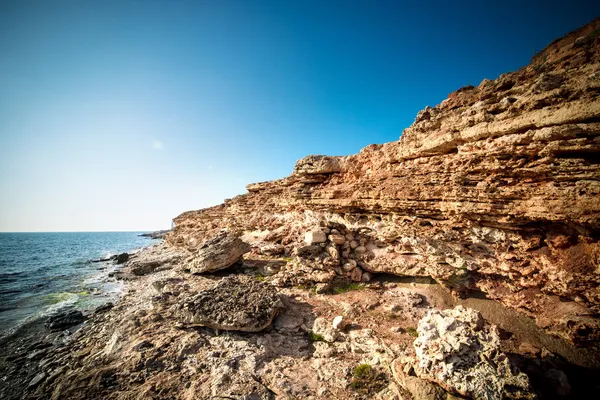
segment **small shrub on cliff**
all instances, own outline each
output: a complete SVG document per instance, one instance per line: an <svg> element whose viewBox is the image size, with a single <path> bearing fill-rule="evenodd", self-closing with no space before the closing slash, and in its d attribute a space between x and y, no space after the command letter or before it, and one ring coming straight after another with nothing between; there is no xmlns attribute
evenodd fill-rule
<svg viewBox="0 0 600 400"><path fill-rule="evenodd" d="M360 364L354 368L352 380L350 383L350 387L356 391L364 393L376 393L383 389L387 384L387 380L385 374L381 373L377 373L377 371L368 364Z"/></svg>
<svg viewBox="0 0 600 400"><path fill-rule="evenodd" d="M354 368L353 375L355 378L362 379L366 379L370 377L371 373L371 366L368 364L360 364Z"/></svg>
<svg viewBox="0 0 600 400"><path fill-rule="evenodd" d="M258 282L263 282L265 280L265 276L264 276L261 274L256 274L255 276L256 280L260 281Z"/></svg>
<svg viewBox="0 0 600 400"><path fill-rule="evenodd" d="M350 283L345 285L336 287L332 290L335 292L333 293L340 294L355 290L362 290L366 287L362 284L356 283Z"/></svg>
<svg viewBox="0 0 600 400"><path fill-rule="evenodd" d="M308 335L309 337L310 342L317 342L319 341L324 342L325 340L323 336L312 331L310 331Z"/></svg>
<svg viewBox="0 0 600 400"><path fill-rule="evenodd" d="M416 329L413 327L409 327L405 329L406 333L413 337L418 337L418 333Z"/></svg>

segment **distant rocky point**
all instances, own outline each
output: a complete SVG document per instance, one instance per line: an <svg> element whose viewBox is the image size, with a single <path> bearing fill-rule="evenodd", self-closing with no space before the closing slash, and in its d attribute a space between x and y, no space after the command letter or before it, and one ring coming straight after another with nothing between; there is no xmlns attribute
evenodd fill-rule
<svg viewBox="0 0 600 400"><path fill-rule="evenodd" d="M163 239L165 235L171 231L172 230L158 230L160 231L156 231L147 233L143 233L137 236L144 237L148 237L154 239Z"/></svg>

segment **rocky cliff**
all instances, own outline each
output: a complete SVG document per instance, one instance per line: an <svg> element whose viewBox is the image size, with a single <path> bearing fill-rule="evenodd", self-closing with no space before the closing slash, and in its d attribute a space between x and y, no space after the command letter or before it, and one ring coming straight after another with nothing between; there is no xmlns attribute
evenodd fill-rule
<svg viewBox="0 0 600 400"><path fill-rule="evenodd" d="M538 326L581 345L597 343L600 337L600 75L600 19L550 44L523 69L459 89L437 106L424 108L396 142L367 146L358 154L345 157L310 156L298 161L291 176L278 180L247 185L248 193L211 208L183 213L175 219L175 229L166 236L168 245L188 251L191 259L199 247L222 229L238 232L252 247L251 255L260 258L279 258L287 260L278 282L283 285L309 281L325 283L336 280L369 280L373 273L431 277L462 297L476 291L535 318Z"/></svg>

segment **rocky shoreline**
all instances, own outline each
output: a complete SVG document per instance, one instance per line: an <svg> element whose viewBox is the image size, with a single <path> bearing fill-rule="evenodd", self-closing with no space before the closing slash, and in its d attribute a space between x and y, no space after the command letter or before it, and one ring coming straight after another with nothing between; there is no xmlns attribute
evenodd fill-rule
<svg viewBox="0 0 600 400"><path fill-rule="evenodd" d="M533 58L531 65L493 80L459 89L440 105L423 110L398 142L369 146L356 155L345 157L310 156L298 161L292 175L280 180L247 185L248 193L211 208L183 213L161 243L122 259L125 266L114 275L125 281L126 292L119 302L97 310L69 331L47 331L81 321L78 314L67 315L31 329L30 337L3 343L1 398L40 399L446 399L574 399L599 397L600 283L598 268L600 257L600 19L555 41Z"/></svg>
<svg viewBox="0 0 600 400"><path fill-rule="evenodd" d="M600 369L600 354L548 335L528 319L490 299L457 299L440 285L428 279L377 276L365 283L333 282L327 289L318 284L290 286L282 283L280 276L292 262L283 258L257 260L247 256L213 273L200 275L186 272L188 254L175 251L162 243L134 254L118 274L126 283L126 293L120 302L97 309L75 333L47 332L11 348L10 369L4 361L2 398L60 398L103 399L116 398L193 399L230 398L239 399L314 398L444 399L459 398L578 398L585 393L600 393L600 386L590 378ZM220 259L214 254L232 249L228 247L214 250L203 262ZM471 382L471 387L462 387L457 382Z"/></svg>

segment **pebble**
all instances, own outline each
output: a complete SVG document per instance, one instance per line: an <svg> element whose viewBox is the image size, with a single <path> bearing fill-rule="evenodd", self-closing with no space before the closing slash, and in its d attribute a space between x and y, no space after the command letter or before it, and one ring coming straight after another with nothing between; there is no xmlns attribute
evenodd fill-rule
<svg viewBox="0 0 600 400"><path fill-rule="evenodd" d="M46 378L46 373L44 372L40 372L42 373L39 373L30 381L28 385L28 389L32 389L36 387Z"/></svg>
<svg viewBox="0 0 600 400"><path fill-rule="evenodd" d="M346 324L342 316L336 316L333 320L333 328L337 330L339 330L343 329Z"/></svg>

